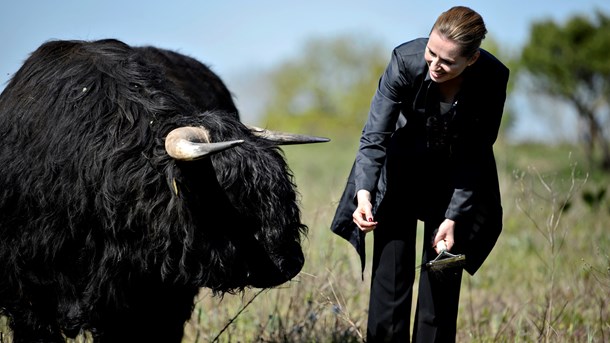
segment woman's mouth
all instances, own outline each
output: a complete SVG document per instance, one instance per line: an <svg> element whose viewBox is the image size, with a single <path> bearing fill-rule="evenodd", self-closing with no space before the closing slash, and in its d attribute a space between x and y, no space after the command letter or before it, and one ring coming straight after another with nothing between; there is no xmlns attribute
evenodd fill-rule
<svg viewBox="0 0 610 343"><path fill-rule="evenodd" d="M444 73L440 72L430 71L431 77L435 79L442 78L440 77L444 76Z"/></svg>

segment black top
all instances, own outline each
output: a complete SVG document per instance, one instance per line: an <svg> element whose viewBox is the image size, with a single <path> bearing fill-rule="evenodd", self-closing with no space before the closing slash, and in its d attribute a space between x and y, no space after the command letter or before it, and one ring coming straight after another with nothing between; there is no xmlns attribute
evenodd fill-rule
<svg viewBox="0 0 610 343"><path fill-rule="evenodd" d="M352 221L352 214L355 209L354 199L357 191L364 188L372 193L374 213L383 201L389 183L393 187L391 176L393 165L403 165L395 168L420 171L407 176L398 175L395 179L402 178L405 182L424 187L438 185L438 180L442 180L442 188L450 190L445 201L436 201L432 206L424 201L426 209L438 212L440 207L445 217L456 221L472 217L477 208L476 204L484 201L487 208L501 224L501 207L497 173L492 147L497 137L505 101L509 70L489 52L480 48L480 56L474 64L464 70L462 87L456 98L452 111L443 118L439 114L439 105L437 84L431 80L424 54L428 39L421 38L400 45L393 50L390 62L379 82L360 141L360 147L344 194L334 219L332 229L336 233L349 240L363 256L363 235ZM442 119L441 130L445 129L439 148L429 121L435 119ZM408 193L405 198L431 193L428 188L419 193ZM401 163L391 163L394 154ZM427 213L417 213L420 218L425 219Z"/></svg>

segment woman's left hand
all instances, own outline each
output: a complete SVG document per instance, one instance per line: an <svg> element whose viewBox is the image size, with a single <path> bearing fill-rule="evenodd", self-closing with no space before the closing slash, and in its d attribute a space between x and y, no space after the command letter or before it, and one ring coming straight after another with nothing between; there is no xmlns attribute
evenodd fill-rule
<svg viewBox="0 0 610 343"><path fill-rule="evenodd" d="M439 253L444 250L450 251L455 243L454 237L455 221L449 219L445 219L441 224L435 237L433 242L433 246L436 252Z"/></svg>

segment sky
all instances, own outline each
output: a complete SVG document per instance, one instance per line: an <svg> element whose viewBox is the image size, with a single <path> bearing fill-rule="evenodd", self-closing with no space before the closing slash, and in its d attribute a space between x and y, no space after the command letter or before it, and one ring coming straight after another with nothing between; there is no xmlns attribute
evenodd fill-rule
<svg viewBox="0 0 610 343"><path fill-rule="evenodd" d="M106 38L115 38L132 45L151 45L174 50L196 58L209 65L225 82L234 94L243 119L255 121L263 100L260 92L255 92L247 81L256 74L297 56L305 41L314 38L330 38L344 34L367 34L387 45L389 54L392 47L410 39L426 36L438 15L452 6L463 5L471 7L483 16L491 37L507 49L518 49L527 41L531 22L548 19L560 22L575 14L591 15L597 9L610 14L610 0L520 0L502 1L480 0L473 1L417 0L314 0L300 1L278 0L151 0L147 1L115 0L94 1L90 0L18 0L0 0L0 90L4 89L12 74L17 71L29 54L46 41L56 39L92 40ZM524 100L518 104L524 109L518 113L514 136L534 140L543 133L548 122L543 115L535 115L541 108Z"/></svg>

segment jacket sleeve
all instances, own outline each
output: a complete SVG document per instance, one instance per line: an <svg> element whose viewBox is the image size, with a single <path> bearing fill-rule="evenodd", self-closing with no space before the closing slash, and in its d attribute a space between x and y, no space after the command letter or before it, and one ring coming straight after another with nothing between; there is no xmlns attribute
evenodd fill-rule
<svg viewBox="0 0 610 343"><path fill-rule="evenodd" d="M497 174L493 152L493 146L497 137L502 116L506 95L506 90L509 74L508 69L501 64L493 74L494 82L486 82L479 84L470 96L471 100L476 102L467 108L469 120L461 123L461 132L453 149L453 179L454 191L450 202L445 214L446 218L457 220L470 214L478 192L491 185L485 181L497 175L486 175L490 173Z"/></svg>
<svg viewBox="0 0 610 343"><path fill-rule="evenodd" d="M372 100L368 118L361 135L359 148L356 158L354 173L355 185L355 191L364 189L374 193L381 170L385 160L387 147L390 137L394 130L400 112L402 95L410 82L405 71L404 63L394 49L389 64L379 82L377 90Z"/></svg>

